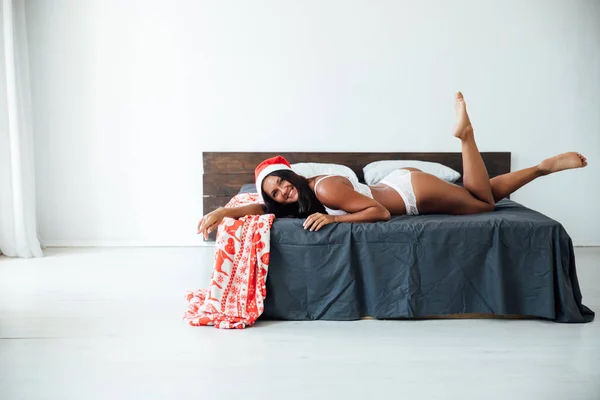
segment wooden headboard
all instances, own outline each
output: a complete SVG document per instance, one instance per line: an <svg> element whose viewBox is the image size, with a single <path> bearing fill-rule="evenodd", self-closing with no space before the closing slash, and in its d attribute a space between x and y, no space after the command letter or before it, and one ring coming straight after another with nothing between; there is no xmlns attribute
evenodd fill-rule
<svg viewBox="0 0 600 400"><path fill-rule="evenodd" d="M203 210L204 214L224 205L241 189L242 185L254 182L254 169L259 163L267 158L277 155L282 155L291 163L308 162L333 163L347 166L355 172L361 181L364 181L363 168L371 162L383 160L420 160L440 163L462 173L462 153L363 153L359 152L353 153L289 152L276 153L272 152L203 152ZM482 156L490 178L510 172L511 168L511 152L483 152Z"/></svg>

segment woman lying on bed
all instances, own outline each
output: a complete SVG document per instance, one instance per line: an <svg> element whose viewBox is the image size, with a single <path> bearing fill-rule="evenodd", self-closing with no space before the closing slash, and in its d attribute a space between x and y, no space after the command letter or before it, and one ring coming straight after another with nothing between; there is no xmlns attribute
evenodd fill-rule
<svg viewBox="0 0 600 400"><path fill-rule="evenodd" d="M286 160L279 156L266 160L257 167L255 172L257 192L265 204L255 204L234 208L220 208L204 216L198 226L198 232L207 237L220 223L224 217L239 218L246 215L258 215L271 212L277 217L291 216L305 218L304 228L316 232L326 225L335 222L372 222L389 220L391 215L446 214L470 214L494 211L495 203L538 177L564 170L587 166L586 158L575 152L564 153L545 160L536 166L498 176L490 180L485 166L476 144L473 130L462 94L458 92L455 101L457 119L453 133L462 143L463 187L449 183L435 176L413 168L395 170L374 186L368 186L339 175L319 176L307 179L294 173Z"/></svg>

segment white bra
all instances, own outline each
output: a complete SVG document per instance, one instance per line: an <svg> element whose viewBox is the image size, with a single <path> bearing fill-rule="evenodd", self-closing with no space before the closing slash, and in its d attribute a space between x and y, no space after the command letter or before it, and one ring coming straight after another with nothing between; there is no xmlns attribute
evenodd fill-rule
<svg viewBox="0 0 600 400"><path fill-rule="evenodd" d="M374 198L373 197L371 190L369 186L361 183L349 177L346 177L352 184L355 191L370 198ZM325 206L324 205L326 212L330 215L344 215L349 214L342 210L337 210L331 209ZM329 175L319 179L315 184L314 189L315 195L317 188L318 184L323 180L330 177L337 176L343 176L341 175Z"/></svg>

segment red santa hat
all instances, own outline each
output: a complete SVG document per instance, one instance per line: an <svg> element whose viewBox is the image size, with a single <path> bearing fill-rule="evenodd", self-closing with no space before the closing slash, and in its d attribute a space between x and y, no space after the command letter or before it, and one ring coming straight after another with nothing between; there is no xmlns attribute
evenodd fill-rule
<svg viewBox="0 0 600 400"><path fill-rule="evenodd" d="M262 185L263 181L267 176L273 172L280 170L292 170L290 163L282 156L276 156L265 160L258 165L255 170L255 179L256 189L262 202L264 200L262 197Z"/></svg>

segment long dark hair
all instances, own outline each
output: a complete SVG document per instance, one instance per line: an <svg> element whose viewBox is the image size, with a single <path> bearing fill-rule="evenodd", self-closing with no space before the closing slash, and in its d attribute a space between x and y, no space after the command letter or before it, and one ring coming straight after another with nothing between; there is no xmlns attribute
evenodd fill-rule
<svg viewBox="0 0 600 400"><path fill-rule="evenodd" d="M260 188L267 212L275 214L276 217L291 217L304 218L317 212L325 213L325 209L310 187L307 179L290 170L278 170L266 176L276 176L291 183L297 189L298 195L298 201L293 203L285 204L279 203L269 197L262 188Z"/></svg>

